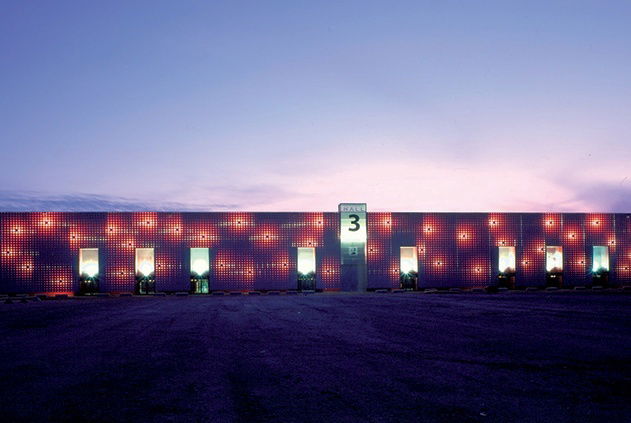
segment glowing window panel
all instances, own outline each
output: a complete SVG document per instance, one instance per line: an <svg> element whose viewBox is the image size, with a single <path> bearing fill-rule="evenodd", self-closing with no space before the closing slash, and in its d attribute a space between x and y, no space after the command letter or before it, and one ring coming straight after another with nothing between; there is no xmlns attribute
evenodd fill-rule
<svg viewBox="0 0 631 423"><path fill-rule="evenodd" d="M80 275L84 275L90 278L96 277L99 273L99 252L98 248L82 248L79 252L79 271Z"/></svg>
<svg viewBox="0 0 631 423"><path fill-rule="evenodd" d="M135 266L136 272L145 277L148 277L154 274L155 268L155 254L153 248L137 248L135 256Z"/></svg>
<svg viewBox="0 0 631 423"><path fill-rule="evenodd" d="M316 269L316 261L315 248L309 247L299 247L297 250L297 270L299 274L308 275L306 274L315 273Z"/></svg>
<svg viewBox="0 0 631 423"><path fill-rule="evenodd" d="M605 271L609 271L609 251L607 246L593 246L593 259L592 272L596 273L597 272Z"/></svg>
<svg viewBox="0 0 631 423"><path fill-rule="evenodd" d="M416 247L406 246L402 246L400 249L400 268L401 272L408 274L414 273L418 273L418 260L417 251Z"/></svg>
<svg viewBox="0 0 631 423"><path fill-rule="evenodd" d="M563 269L563 248L560 246L546 246L546 270L549 272L561 272Z"/></svg>
<svg viewBox="0 0 631 423"><path fill-rule="evenodd" d="M199 277L207 277L210 270L209 248L190 248L190 264L191 272L194 276Z"/></svg>
<svg viewBox="0 0 631 423"><path fill-rule="evenodd" d="M499 272L504 273L515 273L516 269L516 256L515 247L498 247L499 253L499 258L498 262Z"/></svg>

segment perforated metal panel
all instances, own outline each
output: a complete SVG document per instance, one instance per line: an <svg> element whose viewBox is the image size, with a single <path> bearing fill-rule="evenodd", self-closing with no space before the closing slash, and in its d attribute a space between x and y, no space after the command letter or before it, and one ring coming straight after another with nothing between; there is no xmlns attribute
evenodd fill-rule
<svg viewBox="0 0 631 423"><path fill-rule="evenodd" d="M340 290L340 256L339 217L337 213L117 213L0 213L0 292L77 292L79 280L79 249L84 248L99 248L99 289L106 292L132 292L135 284L134 256L136 248L155 248L156 289L160 291L187 291L190 286L190 247L204 247L210 250L210 290L296 289L297 283L297 247L313 247L316 251L316 289ZM563 247L564 286L585 285L591 281L592 247L598 244L609 248L610 271L609 282L616 284L631 284L631 218L629 214L487 213L368 213L368 236L367 249L368 289L399 287L400 246L416 246L418 255L419 287L481 287L496 283L497 269L495 247L512 246L516 248L516 286L545 286L545 246L556 245Z"/></svg>

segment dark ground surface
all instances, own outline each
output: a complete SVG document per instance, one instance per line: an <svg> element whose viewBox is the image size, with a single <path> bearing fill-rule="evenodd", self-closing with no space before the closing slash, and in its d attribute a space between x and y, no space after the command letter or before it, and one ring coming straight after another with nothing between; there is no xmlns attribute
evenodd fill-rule
<svg viewBox="0 0 631 423"><path fill-rule="evenodd" d="M24 304L0 304L0 421L334 421L540 421L571 422L594 421L620 422L631 421L631 295L600 293L405 294L321 294L305 296L131 298L56 300Z"/></svg>

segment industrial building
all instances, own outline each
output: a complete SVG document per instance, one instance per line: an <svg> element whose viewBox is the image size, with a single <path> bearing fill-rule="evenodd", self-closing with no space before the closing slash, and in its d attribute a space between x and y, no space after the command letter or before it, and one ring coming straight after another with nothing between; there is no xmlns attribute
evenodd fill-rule
<svg viewBox="0 0 631 423"><path fill-rule="evenodd" d="M51 293L134 292L139 294L184 291L201 294L217 291L315 290L334 291L360 291L377 289L474 288L500 287L515 288L533 287L618 286L631 284L631 215L603 213L477 213L367 212L365 204L341 204L338 212L55 212L0 212L0 293Z"/></svg>

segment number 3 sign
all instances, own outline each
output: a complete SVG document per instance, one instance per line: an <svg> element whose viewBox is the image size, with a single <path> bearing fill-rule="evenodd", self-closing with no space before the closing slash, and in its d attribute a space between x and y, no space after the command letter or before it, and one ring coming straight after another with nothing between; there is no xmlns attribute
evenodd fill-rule
<svg viewBox="0 0 631 423"><path fill-rule="evenodd" d="M365 243L367 238L366 225L366 203L348 203L346 204L340 204L339 209L341 222L340 240L342 244L349 243Z"/></svg>

